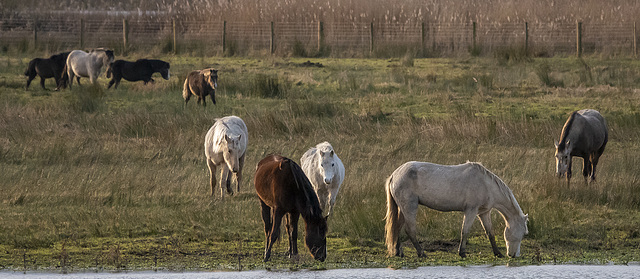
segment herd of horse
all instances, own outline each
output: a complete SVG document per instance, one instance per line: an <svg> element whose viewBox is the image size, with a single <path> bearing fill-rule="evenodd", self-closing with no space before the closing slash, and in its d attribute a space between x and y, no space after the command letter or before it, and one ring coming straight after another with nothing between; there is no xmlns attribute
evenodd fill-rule
<svg viewBox="0 0 640 279"><path fill-rule="evenodd" d="M47 58L35 58L30 61L24 75L28 77L25 88L27 91L32 81L39 75L41 87L46 90L45 83L46 78L54 78L56 85L56 91L67 87L71 88L74 76L79 85L81 77L89 78L91 83L95 85L103 67L106 67L106 77L110 79L107 90L113 86L116 90L122 79L132 82L141 81L145 84L155 82L151 75L158 73L167 81L170 77L170 62L154 59L139 59L135 61L116 60L113 51L105 48L97 48L89 51L77 50L55 54ZM209 96L215 106L215 92L217 85L218 71L211 68L200 70L194 70L188 74L183 87L183 95L185 108L192 95L197 98L197 103L206 106L205 97Z"/></svg>
<svg viewBox="0 0 640 279"><path fill-rule="evenodd" d="M398 167L387 179L384 187L387 203L385 241L390 256L404 256L399 238L403 227L420 258L425 254L417 239L416 218L419 205L443 212L460 211L464 214L458 253L465 258L467 237L474 221L478 217L490 242L495 256L504 257L497 246L492 230L491 211L496 208L505 221L504 237L508 257L520 257L520 244L528 231L528 215L524 214L510 188L498 177L479 163L469 162L458 165L441 165L428 162L409 161ZM254 177L254 186L260 201L265 237L264 262L270 259L272 246L280 235L280 228L283 217L289 240L288 256L293 257L298 254L297 244L298 222L300 215L305 223L305 244L315 260L324 261L327 256L326 238L327 220L331 215L339 191L345 177L345 167L329 142L322 142L306 151L300 159L302 167L292 159L273 154L264 157L257 165ZM164 79L169 80L169 63L159 60L142 59L132 62L121 60L114 61L113 50L95 49L89 52L78 50L53 55L48 59L36 58L30 62L25 74L28 78L26 88L36 76L40 76L42 88L46 78L55 78L57 89L71 86L74 78L87 77L95 84L102 67L107 66L107 78L112 77L108 87L118 87L120 80L153 82L152 75L158 71ZM608 141L608 130L606 121L598 111L589 108L572 112L564 125L559 141L555 141L556 176L566 176L567 186L570 182L572 157L583 157L583 175L586 183L596 180L596 167ZM232 180L236 180L236 192L240 191L249 133L244 121L236 116L226 116L216 120L205 136L204 149L210 176L211 196L215 194L217 168L221 170L220 193L223 199L226 193L233 195ZM218 71L214 69L190 71L182 89L185 107L192 94L206 107L205 98L208 94L215 105Z"/></svg>

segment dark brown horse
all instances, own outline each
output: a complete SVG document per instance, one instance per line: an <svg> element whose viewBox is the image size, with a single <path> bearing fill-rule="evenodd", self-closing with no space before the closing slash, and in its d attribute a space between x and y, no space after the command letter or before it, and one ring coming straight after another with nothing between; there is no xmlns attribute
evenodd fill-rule
<svg viewBox="0 0 640 279"><path fill-rule="evenodd" d="M572 175L571 170L572 160L572 156L583 157L583 175L586 182L589 177L591 181L595 181L596 177L596 167L608 141L608 134L606 121L598 111L590 109L584 109L579 111L574 111L564 125L559 142L555 140L556 153L555 151L556 167L556 175L559 177L566 176L568 186Z"/></svg>
<svg viewBox="0 0 640 279"><path fill-rule="evenodd" d="M36 78L36 76L40 76L40 84L42 88L46 90L45 85L45 79L50 78L54 78L56 85L56 90L66 86L66 80L68 76L63 74L67 58L70 52L65 52L53 55L48 58L36 58L30 61L27 69L24 74L24 75L28 77L25 89L28 89L32 80Z"/></svg>
<svg viewBox="0 0 640 279"><path fill-rule="evenodd" d="M318 199L311 184L298 164L292 160L278 155L268 155L258 163L254 181L256 190L260 199L266 239L264 262L268 261L270 257L272 246L279 237L282 218L286 216L286 228L289 238L289 257L297 256L297 232L300 214L305 222L305 243L315 260L324 261L326 257L326 237L327 227L326 218L323 218Z"/></svg>

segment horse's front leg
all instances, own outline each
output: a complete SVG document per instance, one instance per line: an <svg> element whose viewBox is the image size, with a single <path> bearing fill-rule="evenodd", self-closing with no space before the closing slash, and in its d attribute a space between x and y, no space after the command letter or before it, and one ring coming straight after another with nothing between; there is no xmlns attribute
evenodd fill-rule
<svg viewBox="0 0 640 279"><path fill-rule="evenodd" d="M330 194L329 205L328 209L327 216L331 215L332 212L335 204L336 202L336 198L338 194L339 189L339 185L331 185L336 186L335 188L331 189Z"/></svg>
<svg viewBox="0 0 640 279"><path fill-rule="evenodd" d="M590 175L591 175L592 171L591 156L590 156L583 158L583 171L582 169L583 177L584 179L586 184L588 184Z"/></svg>
<svg viewBox="0 0 640 279"><path fill-rule="evenodd" d="M572 176L572 161L570 157L569 162L570 163L568 163L566 175L567 187L570 187L570 180Z"/></svg>
<svg viewBox="0 0 640 279"><path fill-rule="evenodd" d="M230 171L225 161L222 164L220 187L222 192L223 192L225 188L226 190L229 195L233 195L233 191L231 187L231 178ZM221 194L224 196L224 193Z"/></svg>
<svg viewBox="0 0 640 279"><path fill-rule="evenodd" d="M43 90L47 90L45 86L45 78L41 77L40 78L40 84Z"/></svg>
<svg viewBox="0 0 640 279"><path fill-rule="evenodd" d="M461 234L461 239L458 252L459 254L462 258L466 257L466 246L468 235L477 214L477 210L469 210L465 212L463 219L462 229Z"/></svg>
<svg viewBox="0 0 640 279"><path fill-rule="evenodd" d="M489 209L489 211L479 214L480 220L483 227L487 236L488 237L491 244L494 255L501 258L504 257L502 253L499 250L496 244L495 237L492 231L491 211Z"/></svg>
<svg viewBox="0 0 640 279"><path fill-rule="evenodd" d="M240 191L242 178L242 174L245 158L246 153L240 157L238 163L239 161L238 172L237 171L235 175L236 177L236 181L237 191L235 192L239 193Z"/></svg>
<svg viewBox="0 0 640 279"><path fill-rule="evenodd" d="M289 239L289 249L288 254L289 258L292 258L298 254L297 243L298 228L299 214L298 212L292 212L285 215L286 217L286 224L285 222L287 232Z"/></svg>
<svg viewBox="0 0 640 279"><path fill-rule="evenodd" d="M280 227L284 214L285 213L280 210L277 209L272 211L272 225L267 245L266 252L265 250L264 262L268 261L270 257L273 244L275 243L278 238L280 234Z"/></svg>

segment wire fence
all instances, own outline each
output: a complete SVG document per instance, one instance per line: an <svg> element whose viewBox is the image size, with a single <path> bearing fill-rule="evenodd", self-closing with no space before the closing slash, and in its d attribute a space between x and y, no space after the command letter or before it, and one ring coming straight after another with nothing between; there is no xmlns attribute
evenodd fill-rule
<svg viewBox="0 0 640 279"><path fill-rule="evenodd" d="M39 49L53 52L78 48L109 47L120 53L131 51L150 51L188 53L195 52L206 55L239 55L259 52L280 55L296 55L307 56L320 55L343 56L391 56L402 55L410 51L423 56L444 56L473 50L481 54L489 54L501 49L512 48L523 48L541 55L547 55L603 52L612 54L637 55L637 36L635 23L575 23L568 22L532 23L469 22L465 23L421 22L395 23L342 22L251 22L199 21L145 18L89 17L79 19L70 17L0 16L0 47L6 51L13 49L22 50Z"/></svg>

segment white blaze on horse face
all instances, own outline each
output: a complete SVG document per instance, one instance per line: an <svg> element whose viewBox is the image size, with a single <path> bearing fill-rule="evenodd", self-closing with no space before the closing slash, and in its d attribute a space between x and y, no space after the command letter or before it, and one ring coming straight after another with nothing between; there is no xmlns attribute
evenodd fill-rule
<svg viewBox="0 0 640 279"><path fill-rule="evenodd" d="M334 169L335 164L334 159L334 152L333 150L329 152L324 153L326 152L319 151L318 153L320 157L319 163L320 163L319 169L322 175L324 183L328 185L329 184L330 184L333 179L334 175Z"/></svg>
<svg viewBox="0 0 640 279"><path fill-rule="evenodd" d="M239 149L239 144L241 136L239 135L234 137L230 137L226 135L225 136L226 147L223 151L223 156L226 163L228 167L232 172L237 173L239 169L239 156L240 158Z"/></svg>

